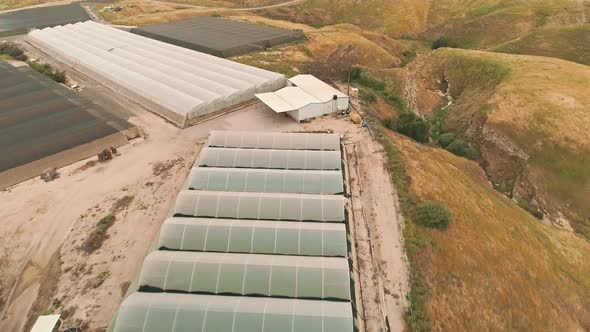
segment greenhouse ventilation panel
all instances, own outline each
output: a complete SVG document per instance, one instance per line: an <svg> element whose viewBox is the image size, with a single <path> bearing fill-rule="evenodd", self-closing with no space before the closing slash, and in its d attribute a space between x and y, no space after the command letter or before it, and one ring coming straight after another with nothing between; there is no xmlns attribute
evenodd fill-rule
<svg viewBox="0 0 590 332"><path fill-rule="evenodd" d="M184 190L179 193L174 210L174 216L186 216L219 218L240 219L302 221L331 222L345 222L345 212L346 198L336 195L275 194L261 193L244 193Z"/></svg>
<svg viewBox="0 0 590 332"><path fill-rule="evenodd" d="M353 316L351 304L345 302L268 298L198 295L188 294L152 293L136 292L128 297L121 305L113 332L160 332L164 331L179 332L191 331L212 332L237 331L260 332L268 331L293 332L353 332Z"/></svg>
<svg viewBox="0 0 590 332"><path fill-rule="evenodd" d="M282 133L260 132L242 132L220 131L212 131L206 144L206 146L212 147L254 149L300 150L340 150L340 138L338 134L322 133Z"/></svg>
<svg viewBox="0 0 590 332"><path fill-rule="evenodd" d="M280 193L325 194L342 194L344 190L343 180L341 172L335 171L293 170L258 169L246 169L199 167L192 169L189 178L189 189L218 191Z"/></svg>
<svg viewBox="0 0 590 332"><path fill-rule="evenodd" d="M341 223L323 223L289 222L262 220L256 220L189 218L172 217L166 220L161 229L157 245L159 249L190 251L218 252L311 256L334 257L348 257L348 251L345 225Z"/></svg>
<svg viewBox="0 0 590 332"><path fill-rule="evenodd" d="M333 300L350 301L350 278L347 258L262 255L172 251L154 251L145 259L139 281L140 289L159 291L253 296L283 297L304 299Z"/></svg>

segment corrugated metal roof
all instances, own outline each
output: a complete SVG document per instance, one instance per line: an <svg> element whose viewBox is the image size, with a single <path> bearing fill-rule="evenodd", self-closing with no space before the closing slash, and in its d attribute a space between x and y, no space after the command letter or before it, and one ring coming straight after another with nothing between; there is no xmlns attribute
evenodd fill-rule
<svg viewBox="0 0 590 332"><path fill-rule="evenodd" d="M322 81L311 75L304 74L293 77L289 79L290 82L322 102L326 102L333 99L334 94L339 97L347 97L345 94L326 83Z"/></svg>

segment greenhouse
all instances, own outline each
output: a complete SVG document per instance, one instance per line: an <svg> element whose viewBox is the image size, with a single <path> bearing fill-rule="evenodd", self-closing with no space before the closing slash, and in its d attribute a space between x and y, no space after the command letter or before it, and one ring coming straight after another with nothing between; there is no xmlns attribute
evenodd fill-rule
<svg viewBox="0 0 590 332"><path fill-rule="evenodd" d="M239 104L253 99L256 93L273 91L284 86L286 81L283 75L234 62L151 39L90 21L32 31L28 34L31 41L45 52L112 89L121 93L173 122L180 127L186 127L198 121L198 117L218 111L232 108Z"/></svg>
<svg viewBox="0 0 590 332"><path fill-rule="evenodd" d="M340 150L340 137L336 134L312 133L281 133L259 132L243 132L221 131L212 131L205 146L214 147L233 148L256 149L298 150Z"/></svg>
<svg viewBox="0 0 590 332"><path fill-rule="evenodd" d="M114 332L159 332L163 331L180 332L188 331L217 332L245 331L252 332L274 331L289 332L353 332L353 316L351 303L345 302L267 298L197 295L160 293L148 293L136 292L130 296L122 303L114 325Z"/></svg>
<svg viewBox="0 0 590 332"><path fill-rule="evenodd" d="M345 222L345 206L347 201L346 197L335 195L276 194L255 193L212 192L207 191L184 190L179 193L174 210L174 216L186 216L219 218L242 219L302 221L335 222Z"/></svg>
<svg viewBox="0 0 590 332"><path fill-rule="evenodd" d="M343 194L344 188L342 174L340 171L289 170L264 169L225 168L198 167L192 169L189 178L188 185L189 189L198 190L225 191L243 192L286 193L321 194Z"/></svg>
<svg viewBox="0 0 590 332"><path fill-rule="evenodd" d="M224 148L216 148L208 147L202 149L196 166L207 167L253 168L278 169L322 170L341 170L341 155L340 151L277 150L263 149L246 149Z"/></svg>
<svg viewBox="0 0 590 332"><path fill-rule="evenodd" d="M345 224L336 223L283 222L279 221L257 220L191 218L171 217L165 221L160 232L157 247L161 249L191 251L244 253L261 254L290 255L336 257L348 257L347 238Z"/></svg>
<svg viewBox="0 0 590 332"><path fill-rule="evenodd" d="M173 251L154 251L145 258L139 281L140 290L153 291L169 291L197 293L254 296L283 297L305 299L324 299L350 301L350 278L347 258L324 257L286 256Z"/></svg>

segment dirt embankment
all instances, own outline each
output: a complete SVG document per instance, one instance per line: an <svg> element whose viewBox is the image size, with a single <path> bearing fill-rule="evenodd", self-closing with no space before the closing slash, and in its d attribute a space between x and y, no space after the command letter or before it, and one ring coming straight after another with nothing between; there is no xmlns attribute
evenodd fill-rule
<svg viewBox="0 0 590 332"><path fill-rule="evenodd" d="M454 132L467 139L481 154L480 163L494 187L534 214L561 227L571 228L590 239L590 206L587 199L587 189L590 184L590 136L586 129L590 124L590 69L585 66L556 59L451 49L439 49L408 67L407 79L400 82L409 93L405 95L415 101L415 112L429 116L445 103L445 91L452 101L444 130Z"/></svg>

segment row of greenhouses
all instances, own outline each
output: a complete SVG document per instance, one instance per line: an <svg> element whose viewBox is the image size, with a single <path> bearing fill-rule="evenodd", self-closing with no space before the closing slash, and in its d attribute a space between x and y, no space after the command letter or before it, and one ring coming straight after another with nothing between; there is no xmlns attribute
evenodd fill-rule
<svg viewBox="0 0 590 332"><path fill-rule="evenodd" d="M152 252L145 259L134 290L123 302L111 327L114 332L141 331L287 331L356 332L354 279L351 273L351 249L347 227L345 187L341 164L340 137L335 134L297 133L280 133L212 132L178 196L169 216L164 222ZM305 158L311 154L329 153L338 167L293 169L270 163L265 167L201 165L211 148L220 154L230 153L241 156L243 165L254 163L243 152L263 151Z"/></svg>

